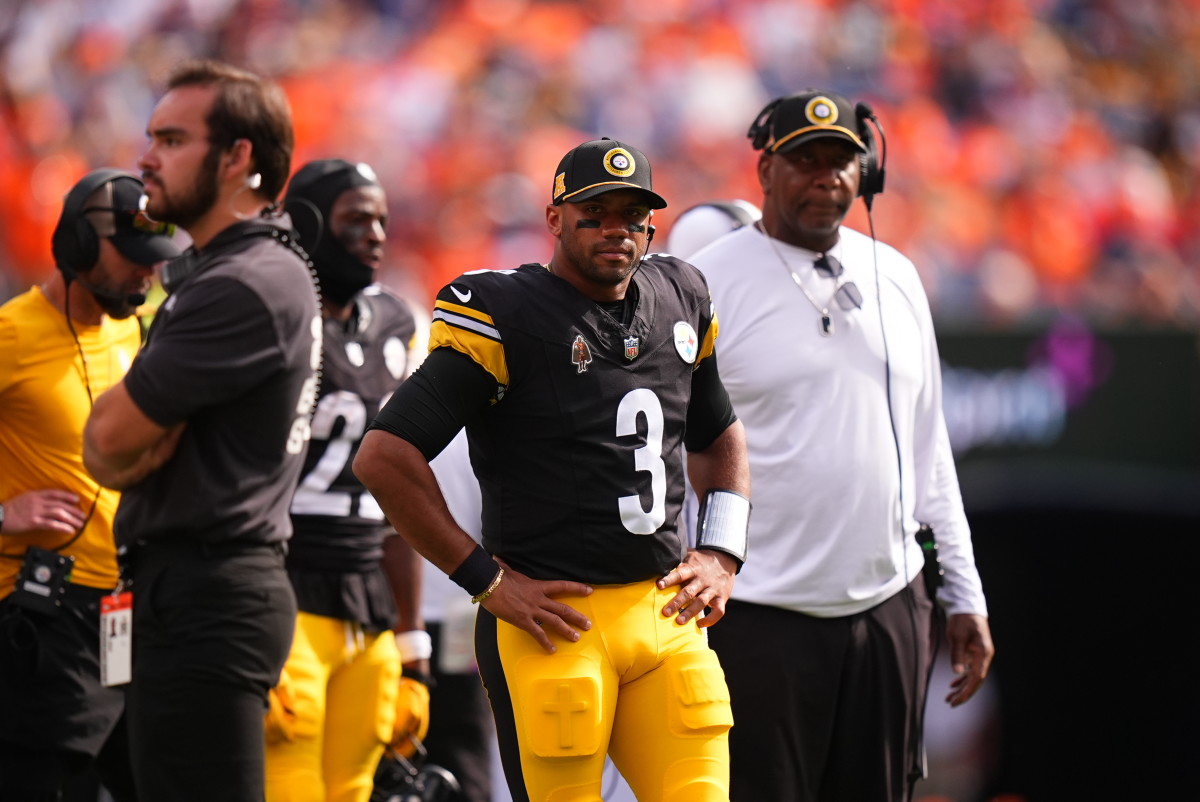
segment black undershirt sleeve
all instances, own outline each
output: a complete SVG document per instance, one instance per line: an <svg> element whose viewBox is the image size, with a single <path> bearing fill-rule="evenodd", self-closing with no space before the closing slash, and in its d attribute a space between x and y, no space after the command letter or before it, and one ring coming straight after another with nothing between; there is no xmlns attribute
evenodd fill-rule
<svg viewBox="0 0 1200 802"><path fill-rule="evenodd" d="M720 378L715 351L700 364L692 374L692 396L688 411L684 441L686 450L690 452L702 451L706 448L737 419L727 392Z"/></svg>
<svg viewBox="0 0 1200 802"><path fill-rule="evenodd" d="M475 419L496 395L497 383L495 378L470 358L450 348L438 348L429 354L422 364L394 393L369 428L383 430L408 441L418 448L427 460L431 460L442 451L463 427Z"/></svg>

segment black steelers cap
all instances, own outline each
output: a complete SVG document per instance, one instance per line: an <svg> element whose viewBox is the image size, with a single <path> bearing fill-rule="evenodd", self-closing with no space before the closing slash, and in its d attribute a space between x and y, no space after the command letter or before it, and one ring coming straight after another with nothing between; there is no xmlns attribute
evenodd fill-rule
<svg viewBox="0 0 1200 802"><path fill-rule="evenodd" d="M641 151L627 144L605 137L581 144L567 153L556 168L551 202L555 205L565 202L579 202L609 191L625 188L641 189L648 197L651 209L663 209L668 203L652 190L651 169L649 161Z"/></svg>
<svg viewBox="0 0 1200 802"><path fill-rule="evenodd" d="M853 105L845 97L833 92L810 89L776 100L761 112L750 132L751 138L763 125L768 127L765 143L755 146L773 153L787 152L805 142L824 137L840 138L849 141L861 152L866 153L868 149L858 133L858 122Z"/></svg>

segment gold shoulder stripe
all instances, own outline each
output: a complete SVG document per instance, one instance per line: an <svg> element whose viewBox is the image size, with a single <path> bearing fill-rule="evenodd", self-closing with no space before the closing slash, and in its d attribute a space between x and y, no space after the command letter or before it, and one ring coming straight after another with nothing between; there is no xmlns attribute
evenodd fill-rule
<svg viewBox="0 0 1200 802"><path fill-rule="evenodd" d="M491 326L494 322L490 315L476 309L447 301L439 300L435 300L435 309L441 309L453 313L470 317L483 322Z"/></svg>
<svg viewBox="0 0 1200 802"><path fill-rule="evenodd" d="M698 357L696 361L697 366L706 358L711 355L714 351L719 328L717 316L714 310L711 322L704 335Z"/></svg>
<svg viewBox="0 0 1200 802"><path fill-rule="evenodd" d="M429 344L429 352L445 346L451 348L473 360L494 377L500 385L507 386L509 382L509 374L503 345L495 328L490 329L496 336L491 336L487 333L463 326L439 316L435 313L430 329Z"/></svg>

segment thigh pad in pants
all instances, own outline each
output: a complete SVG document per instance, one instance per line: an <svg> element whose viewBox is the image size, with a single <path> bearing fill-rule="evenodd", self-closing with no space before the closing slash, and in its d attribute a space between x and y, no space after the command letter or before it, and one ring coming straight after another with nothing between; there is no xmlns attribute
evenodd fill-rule
<svg viewBox="0 0 1200 802"><path fill-rule="evenodd" d="M558 654L544 657L540 655L527 656L518 662L511 682L515 716L519 729L524 731L528 747L538 758L561 758L590 756L601 752L606 741L608 724L602 707L601 678L600 670L595 662L577 655Z"/></svg>
<svg viewBox="0 0 1200 802"><path fill-rule="evenodd" d="M673 734L679 736L709 737L728 730L733 725L729 693L721 667L715 653L711 651L695 651L673 656L666 661L660 670L666 671L670 679L670 689L677 703L670 706L668 724Z"/></svg>

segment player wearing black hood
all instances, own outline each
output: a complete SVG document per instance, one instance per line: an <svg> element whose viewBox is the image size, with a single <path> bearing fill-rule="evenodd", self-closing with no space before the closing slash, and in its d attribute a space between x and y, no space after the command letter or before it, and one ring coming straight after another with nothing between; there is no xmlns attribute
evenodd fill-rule
<svg viewBox="0 0 1200 802"><path fill-rule="evenodd" d="M293 176L283 203L302 245L311 257L319 280L324 324L323 366L311 442L291 510L295 530L286 563L299 608L294 642L280 683L273 691L267 726L267 799L364 800L370 796L375 769L387 742L422 732L427 725L428 693L423 682L431 644L419 620L420 562L409 546L390 529L380 508L349 469L367 423L420 360L424 345L414 314L404 301L372 282L382 262L387 218L386 195L369 165L330 158L307 163Z"/></svg>

